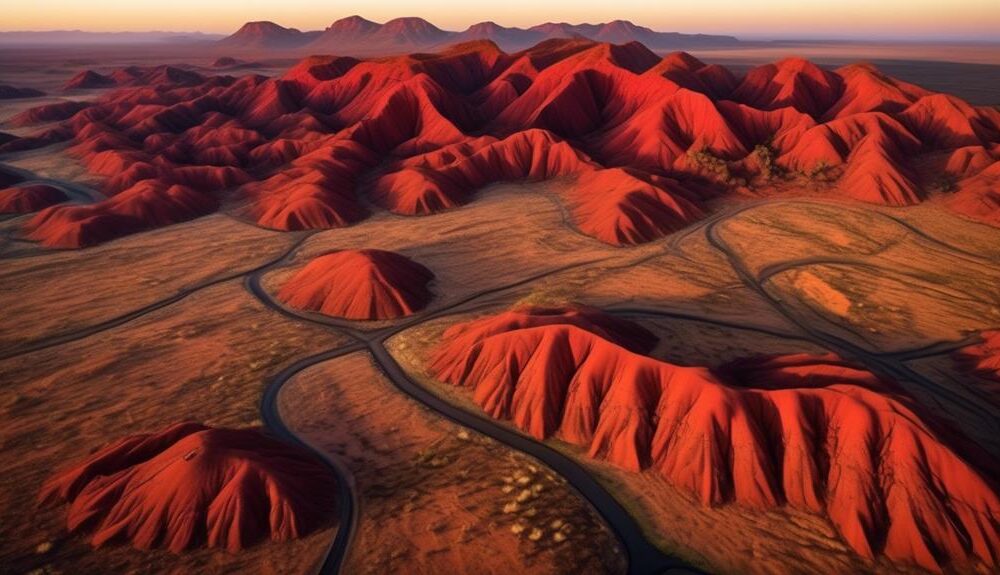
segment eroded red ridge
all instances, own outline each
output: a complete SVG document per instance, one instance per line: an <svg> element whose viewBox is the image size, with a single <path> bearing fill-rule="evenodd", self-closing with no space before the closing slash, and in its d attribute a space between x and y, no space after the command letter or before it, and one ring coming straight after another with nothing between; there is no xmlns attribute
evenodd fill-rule
<svg viewBox="0 0 1000 575"><path fill-rule="evenodd" d="M0 213L30 213L66 201L67 197L60 189L44 184L28 184L30 185L15 186L0 190Z"/></svg>
<svg viewBox="0 0 1000 575"><path fill-rule="evenodd" d="M180 222L213 212L218 204L215 198L179 184L169 185L156 180L143 180L112 198L95 204L66 206L50 206L37 214L26 224L27 238L36 240L49 247L76 247L96 244L135 232Z"/></svg>
<svg viewBox="0 0 1000 575"><path fill-rule="evenodd" d="M897 387L835 357L795 356L746 360L715 373L707 368L678 366L631 351L632 337L599 326L622 322L589 311L585 322L577 311L537 313L529 308L450 327L432 357L430 371L442 381L471 388L474 400L491 416L507 420L538 439L554 436L587 449L590 455L630 470L651 469L711 506L728 502L764 509L784 504L827 516L847 543L859 554L870 558L878 554L938 571L948 561L996 566L1000 552L1000 500L991 482L949 446Z"/></svg>
<svg viewBox="0 0 1000 575"><path fill-rule="evenodd" d="M72 139L72 151L95 173L106 177L105 191L111 196L144 180L184 185L212 195L233 191L246 201L245 212L260 224L280 231L345 226L366 217L365 196L393 212L421 216L468 202L477 189L497 181L563 179L569 183L566 199L579 230L616 246L652 241L703 216L708 199L733 193L773 192L772 175L783 171L821 182L831 193L880 205L912 205L933 196L941 175L954 180L956 191L944 203L957 212L995 223L1000 215L996 161L1000 153L1000 113L890 78L869 65L854 65L830 71L798 58L754 68L743 79L680 52L661 58L639 44L610 45L572 39L547 41L522 52L506 54L486 39L457 45L437 53L368 60L329 56L307 57L280 78L205 76L176 67L126 68L106 75L82 72L74 85L120 87L90 103L64 102L33 108L11 119L13 125L58 122L43 132L1 144L0 150L19 150ZM944 159L931 178L914 167L925 157ZM423 33L400 20L399 29ZM98 233L78 246L101 241Z"/></svg>
<svg viewBox="0 0 1000 575"><path fill-rule="evenodd" d="M333 477L323 465L292 446L276 441L254 429L215 429L197 423L180 423L157 433L128 436L98 451L75 466L53 476L42 488L39 499L42 504L69 502L68 530L92 532L91 543L96 547L113 542L128 541L138 549L165 548L175 552L203 545L237 551L264 539L286 540L303 536L327 522L333 507Z"/></svg>

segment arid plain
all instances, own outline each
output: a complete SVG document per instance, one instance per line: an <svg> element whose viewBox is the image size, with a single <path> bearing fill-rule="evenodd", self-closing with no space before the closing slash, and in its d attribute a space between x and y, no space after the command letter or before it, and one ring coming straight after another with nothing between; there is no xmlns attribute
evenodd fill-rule
<svg viewBox="0 0 1000 575"><path fill-rule="evenodd" d="M1000 278L1000 98L962 66L987 65L979 48L961 64L893 60L896 71L935 69L928 86L864 62L837 67L792 57L761 64L753 51L716 47L691 54L575 38L552 38L512 51L483 38L406 56L268 56L259 35L288 34L260 25L212 50L91 48L71 55L28 48L0 66L0 83L19 90L0 102L0 450L0 571L16 573L191 572L498 573L991 573L1000 567ZM365 23L345 18L342 33L379 33ZM407 33L427 32L408 20Z"/></svg>

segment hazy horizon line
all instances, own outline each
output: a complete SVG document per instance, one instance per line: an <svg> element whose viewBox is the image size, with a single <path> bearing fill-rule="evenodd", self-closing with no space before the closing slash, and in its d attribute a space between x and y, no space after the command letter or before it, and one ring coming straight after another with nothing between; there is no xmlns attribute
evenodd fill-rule
<svg viewBox="0 0 1000 575"><path fill-rule="evenodd" d="M750 42L883 42L897 44L912 44L928 42L958 43L1000 45L1000 40L992 36L967 35L963 36L951 35L910 35L899 37L894 35L872 36L867 35L849 36L837 36L821 34L813 35L790 35L735 31L693 32L674 30L662 30L623 19L619 19L639 26L645 27L659 33L675 33L688 35L731 36L741 41ZM229 32L203 30L135 29L113 30L98 30L78 28L28 29L0 29L0 34L43 34L70 33L100 35L172 35L176 36L195 35L226 37L235 33L245 24L253 22L270 22L286 28L294 29L304 32L321 32L328 26L306 29L290 26L285 26L273 20L249 20ZM615 21L611 20L603 22L574 22L549 20L535 25L553 24L586 25L599 25ZM526 30L531 27L509 26L497 23L502 27ZM481 20L468 25L466 28L485 22L497 22L490 20ZM460 32L464 30L440 28L447 32Z"/></svg>

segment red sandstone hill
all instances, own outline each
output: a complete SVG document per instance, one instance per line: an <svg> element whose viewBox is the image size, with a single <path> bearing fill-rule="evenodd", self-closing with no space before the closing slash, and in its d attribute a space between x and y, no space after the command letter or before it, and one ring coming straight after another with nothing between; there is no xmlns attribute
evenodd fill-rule
<svg viewBox="0 0 1000 575"><path fill-rule="evenodd" d="M173 224L210 213L217 208L216 199L179 184L169 185L153 180L144 180L108 200L92 205L54 206L45 209L33 217L26 225L27 237L49 247L71 248L92 245L142 230Z"/></svg>
<svg viewBox="0 0 1000 575"><path fill-rule="evenodd" d="M236 33L219 41L217 45L221 47L248 49L288 49L304 45L316 37L318 33L312 32L302 32L293 28L286 28L269 21L246 22Z"/></svg>
<svg viewBox="0 0 1000 575"><path fill-rule="evenodd" d="M622 323L589 310L587 321L580 321L580 312L526 308L448 328L432 357L430 372L446 382L471 388L474 400L491 416L507 420L535 438L556 437L588 449L590 455L634 471L649 469L698 497L706 505L733 503L760 508L787 505L827 516L845 541L859 554L870 558L878 554L938 571L947 562L967 567L976 563L996 569L1000 555L1000 500L992 483L954 451L896 386L831 356L795 356L748 360L715 373L703 367L680 367L635 352L633 338L599 326Z"/></svg>
<svg viewBox="0 0 1000 575"><path fill-rule="evenodd" d="M0 213L30 213L66 201L67 197L62 191L55 187L43 184L31 184L0 189Z"/></svg>
<svg viewBox="0 0 1000 575"><path fill-rule="evenodd" d="M956 359L964 363L967 368L980 373L987 377L1000 381L1000 330L988 330L980 333L981 342L961 349L955 355Z"/></svg>
<svg viewBox="0 0 1000 575"><path fill-rule="evenodd" d="M33 98L43 96L45 92L31 88L20 88L13 86L4 84L0 84L0 100L10 99Z"/></svg>
<svg viewBox="0 0 1000 575"><path fill-rule="evenodd" d="M402 215L426 215L473 200L476 189L499 181L560 179L569 183L564 197L576 228L609 244L628 245L651 241L703 217L708 200L733 194L773 194L775 179L792 183L783 189L821 189L823 193L888 205L910 205L943 195L938 181L943 174L957 183L942 203L959 213L994 223L999 219L1000 113L886 77L867 64L827 71L801 59L788 59L751 70L743 78L679 52L661 58L637 42L615 45L573 39L547 41L522 52L505 53L487 39L458 45L441 52L372 60L325 56L306 58L280 78L211 76L164 66L117 70L106 77L122 87L90 102L62 102L27 110L9 121L17 126L54 122L42 132L0 144L0 153L70 141L70 152L96 173L106 176L105 191L112 196L144 180L188 186L211 198L232 190L247 202L240 209L264 226L288 231L348 225L368 216L367 201ZM372 26L361 18L337 22L337 34L368 34ZM418 34L434 32L413 19L392 24ZM929 163L940 170L917 169Z"/></svg>
<svg viewBox="0 0 1000 575"><path fill-rule="evenodd" d="M1000 330L988 330L980 333L981 342L963 348L954 353L952 357L959 368L964 371L975 375L983 381L983 388L989 392L992 399L1000 406Z"/></svg>
<svg viewBox="0 0 1000 575"><path fill-rule="evenodd" d="M472 25L454 38L454 42L459 43L486 40L508 49L512 47L525 48L545 40L545 34L540 31L527 30L519 28L501 26L490 20Z"/></svg>
<svg viewBox="0 0 1000 575"><path fill-rule="evenodd" d="M83 89L95 89L128 86L154 86L158 87L173 86L193 86L202 84L206 81L205 77L195 72L171 66L163 66L145 67L132 66L113 71L108 76L91 70L82 71L71 78L63 87L64 91Z"/></svg>
<svg viewBox="0 0 1000 575"><path fill-rule="evenodd" d="M380 250L366 249L338 251L321 256L311 261L283 285L278 296L280 300L295 308L353 320L373 320L390 319L411 315L426 306L433 296L427 285L435 275L425 267L402 255Z"/></svg>
<svg viewBox="0 0 1000 575"><path fill-rule="evenodd" d="M24 127L49 122L66 120L74 115L78 112L88 107L86 102L64 101L31 108L12 117L5 122L10 125L16 127Z"/></svg>
<svg viewBox="0 0 1000 575"><path fill-rule="evenodd" d="M85 70L75 75L63 85L63 90L66 91L81 89L96 89L114 87L116 84L115 80L92 70Z"/></svg>
<svg viewBox="0 0 1000 575"><path fill-rule="evenodd" d="M446 44L472 41L489 40L508 51L523 50L546 40L576 38L592 41L618 43L641 42L656 50L675 50L699 47L730 47L739 45L739 40L729 36L659 32L621 20L600 24L545 23L526 29L499 26L493 22L480 22L461 32L446 31L421 18L398 18L382 24L355 15L337 20L325 29L317 32L303 32L283 27L271 22L248 22L236 32L218 43L220 47L249 50L278 49L301 49L297 51L360 54L398 54L401 50L418 51L438 50Z"/></svg>
<svg viewBox="0 0 1000 575"><path fill-rule="evenodd" d="M91 543L96 547L113 542L128 541L140 550L161 547L177 552L203 545L237 551L266 538L279 541L300 537L321 526L332 510L333 478L325 467L297 449L266 436L256 430L211 428L197 423L180 423L158 433L129 436L101 449L78 464L53 476L42 488L38 501L48 504L65 501L69 503L68 530L92 532Z"/></svg>

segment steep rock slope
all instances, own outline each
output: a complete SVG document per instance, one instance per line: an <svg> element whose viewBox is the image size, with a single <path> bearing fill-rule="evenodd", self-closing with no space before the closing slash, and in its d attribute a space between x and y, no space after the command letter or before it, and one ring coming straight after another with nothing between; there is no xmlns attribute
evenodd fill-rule
<svg viewBox="0 0 1000 575"><path fill-rule="evenodd" d="M491 416L507 420L535 438L557 437L587 449L590 455L633 471L649 469L711 506L730 502L760 509L785 504L828 517L845 541L858 553L869 558L878 554L935 570L951 560L962 566L977 562L994 569L1000 556L1000 500L991 481L958 454L896 386L832 356L795 356L749 359L719 370L674 365L635 352L632 338L590 325L621 321L611 319L579 321L580 312L525 309L448 328L429 368L440 380L472 389L474 400Z"/></svg>
<svg viewBox="0 0 1000 575"><path fill-rule="evenodd" d="M11 187L0 190L0 213L30 213L66 201L67 197L60 189L44 184L33 184Z"/></svg>
<svg viewBox="0 0 1000 575"><path fill-rule="evenodd" d="M333 477L322 465L294 447L276 441L255 430L211 428L197 423L181 423L157 433L130 436L106 446L76 465L53 476L43 487L38 498L42 504L69 502L68 530L92 532L91 542L96 548L110 542L128 541L140 550L162 547L175 552L203 545L237 551L263 539L284 540L300 537L322 525L332 510Z"/></svg>
<svg viewBox="0 0 1000 575"><path fill-rule="evenodd" d="M40 132L0 143L0 153L62 142L94 173L106 178L104 189L111 197L145 180L185 186L217 199L232 192L243 201L238 210L262 225L284 231L349 225L368 216L367 198L397 214L426 215L470 201L476 189L500 181L562 179L569 183L565 199L578 229L612 245L629 245L652 240L704 216L708 201L731 195L766 195L780 190L830 194L878 204L906 206L940 195L940 173L955 181L955 192L941 203L961 214L996 223L1000 207L995 185L1000 147L1000 113L897 81L864 64L829 71L797 58L752 69L743 79L680 52L661 58L639 43L603 44L577 38L544 41L522 52L506 53L490 40L475 40L434 53L367 60L338 56L309 56L279 78L204 76L175 67L127 68L104 75L82 73L79 85L108 84L120 87L90 102L66 101L30 109L8 120L16 126L51 123ZM389 27L422 38L437 30L410 18L379 26L355 17L334 24L337 34L370 35ZM941 171L921 169L928 162L941 164ZM135 231L170 222L133 226ZM552 25L553 35L569 25Z"/></svg>
<svg viewBox="0 0 1000 575"><path fill-rule="evenodd" d="M425 307L433 296L427 285L435 275L425 267L402 255L380 250L366 249L338 251L321 256L311 261L282 286L278 297L291 307L354 320L369 320L390 319L410 315Z"/></svg>

